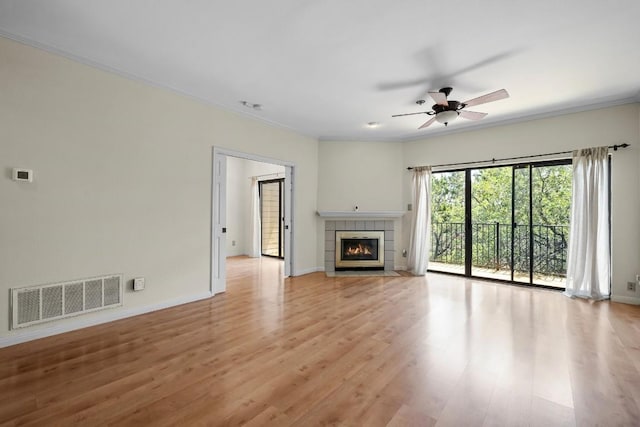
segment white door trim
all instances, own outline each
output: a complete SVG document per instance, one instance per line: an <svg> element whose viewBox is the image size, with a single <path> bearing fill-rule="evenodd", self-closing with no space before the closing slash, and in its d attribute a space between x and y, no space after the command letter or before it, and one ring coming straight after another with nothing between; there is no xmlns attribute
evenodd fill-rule
<svg viewBox="0 0 640 427"><path fill-rule="evenodd" d="M291 166L285 166L284 197L284 234L284 252L285 256L284 275L286 277L293 276L293 272L292 268L294 259L294 255L292 249L293 218L293 197L294 177L293 172L294 168Z"/></svg>
<svg viewBox="0 0 640 427"><path fill-rule="evenodd" d="M273 164L284 166L287 173L285 175L285 200L290 200L290 218L286 218L286 211L285 214L285 224L289 224L289 232L285 234L285 249L289 247L289 251L285 250L285 272L288 272L290 276L295 276L295 272L293 263L294 243L294 222L295 178L295 163L278 159L228 149L214 146L212 148L212 178L211 201L211 233L210 288L212 295L226 291L226 284L214 286L214 279L216 276L214 269L214 265L224 265L224 258L226 258L226 248L223 244L218 252L215 248L216 236L215 232L217 227L214 215L215 211L216 190L218 185L224 184L225 188L222 191L226 192L226 178L219 182L219 178L215 172L215 165L219 157L228 156L260 162ZM226 209L226 202L223 198L225 205L218 208L222 209ZM214 257L219 257L218 263ZM226 223L219 225L226 227ZM226 280L223 275L223 281Z"/></svg>
<svg viewBox="0 0 640 427"><path fill-rule="evenodd" d="M213 295L225 291L226 287L226 181L226 169L227 157L226 155L213 152L212 159L212 188L211 221L211 248L210 271L210 290Z"/></svg>

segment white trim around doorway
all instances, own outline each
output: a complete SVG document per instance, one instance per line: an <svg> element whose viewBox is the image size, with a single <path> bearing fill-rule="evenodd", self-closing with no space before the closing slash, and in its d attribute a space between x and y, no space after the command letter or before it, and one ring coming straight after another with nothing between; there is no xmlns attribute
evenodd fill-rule
<svg viewBox="0 0 640 427"><path fill-rule="evenodd" d="M212 295L226 291L226 283L223 288L216 289L214 285L214 256L226 257L226 248L222 247L219 252L214 250L215 234L214 214L215 204L215 188L219 184L218 179L215 173L215 166L216 162L220 156L233 157L265 163L268 163L282 166L286 168L285 190L291 205L289 218L285 218L285 224L289 226L288 238L289 242L288 246L289 250L285 252L285 271L289 270L289 276L295 276L294 263L294 219L295 215L294 211L295 191L295 163L291 162L259 155L213 146L212 149L212 177L211 200L211 213L210 268L210 290Z"/></svg>

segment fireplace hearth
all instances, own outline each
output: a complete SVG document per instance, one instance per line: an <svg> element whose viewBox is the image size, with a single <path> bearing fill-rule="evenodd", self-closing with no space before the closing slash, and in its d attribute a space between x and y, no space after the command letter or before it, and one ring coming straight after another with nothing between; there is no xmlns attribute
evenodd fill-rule
<svg viewBox="0 0 640 427"><path fill-rule="evenodd" d="M384 231L336 231L335 270L372 269L380 270L384 269Z"/></svg>

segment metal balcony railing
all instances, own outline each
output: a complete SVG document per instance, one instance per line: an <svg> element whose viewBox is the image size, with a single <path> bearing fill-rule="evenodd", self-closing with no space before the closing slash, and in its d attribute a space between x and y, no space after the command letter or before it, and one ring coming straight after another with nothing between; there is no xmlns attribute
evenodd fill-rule
<svg viewBox="0 0 640 427"><path fill-rule="evenodd" d="M497 270L509 270L511 265L512 247L513 253L514 272L528 272L530 268L530 238L533 237L533 272L537 274L566 277L566 260L569 229L569 225L556 225L534 224L532 228L532 237L529 225L517 225L513 227L513 246L512 242L512 225L497 223L474 223L471 228L472 238L472 266L476 267ZM458 222L451 223L433 223L430 261L458 265L464 265L465 248L465 230L464 223Z"/></svg>

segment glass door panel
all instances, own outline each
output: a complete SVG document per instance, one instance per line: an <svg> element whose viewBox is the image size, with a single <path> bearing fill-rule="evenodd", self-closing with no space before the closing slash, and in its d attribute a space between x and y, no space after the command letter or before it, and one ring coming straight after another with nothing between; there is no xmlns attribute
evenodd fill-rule
<svg viewBox="0 0 640 427"><path fill-rule="evenodd" d="M503 280L519 283L561 288L565 287L567 253L572 180L572 167L570 159L544 162L470 169L459 171L433 173L432 178L432 221L431 246L429 270L454 273L467 276Z"/></svg>
<svg viewBox="0 0 640 427"><path fill-rule="evenodd" d="M471 239L472 243L471 260L471 276L505 280L511 280L511 230L512 180L512 167L490 167L492 168L471 169Z"/></svg>
<svg viewBox="0 0 640 427"><path fill-rule="evenodd" d="M273 181L264 181L260 182L260 205L261 227L261 237L262 255L278 257L283 257L283 235L282 224L283 212L282 208L283 204L282 193L282 180L277 180Z"/></svg>
<svg viewBox="0 0 640 427"><path fill-rule="evenodd" d="M572 164L553 164L541 166L532 166L532 222L533 250L533 283L540 285L565 288L566 274L566 263L569 234L569 226L572 184Z"/></svg>
<svg viewBox="0 0 640 427"><path fill-rule="evenodd" d="M513 167L513 203L512 226L512 259L513 281L523 283L530 283L530 267L531 259L530 252L531 246L530 233L531 229L530 218L530 167L527 165Z"/></svg>
<svg viewBox="0 0 640 427"><path fill-rule="evenodd" d="M432 208L431 219L431 245L429 270L461 274L465 274L465 171L457 171L453 172L432 173L431 204Z"/></svg>

